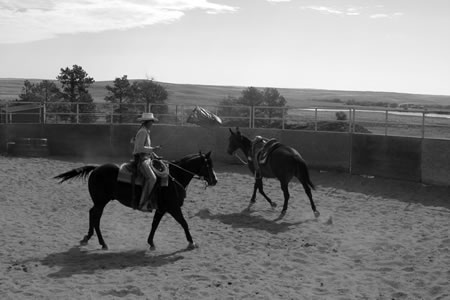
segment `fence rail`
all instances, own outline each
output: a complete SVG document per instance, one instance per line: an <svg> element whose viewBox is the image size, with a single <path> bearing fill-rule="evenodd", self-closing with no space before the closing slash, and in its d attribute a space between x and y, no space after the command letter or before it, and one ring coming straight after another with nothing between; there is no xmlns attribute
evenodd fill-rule
<svg viewBox="0 0 450 300"><path fill-rule="evenodd" d="M373 108L339 107L312 108L296 107L238 106L223 106L212 105L203 107L219 116L222 120L224 126L250 128L272 128L286 130L331 131L359 133L370 133L380 135L391 135L427 138L450 139L450 111L402 110ZM136 119L146 110L147 104L80 103L54 102L42 104L34 102L16 102L4 103L0 108L0 122L11 124L31 123L40 124L137 124ZM196 104L152 104L150 109L160 120L159 124L183 126L194 126L187 121Z"/></svg>

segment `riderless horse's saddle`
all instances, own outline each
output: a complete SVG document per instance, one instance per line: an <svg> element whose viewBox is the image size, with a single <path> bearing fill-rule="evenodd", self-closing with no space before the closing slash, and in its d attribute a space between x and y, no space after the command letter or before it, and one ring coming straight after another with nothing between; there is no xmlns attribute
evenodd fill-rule
<svg viewBox="0 0 450 300"><path fill-rule="evenodd" d="M261 166L267 163L268 156L276 149L282 144L275 139L271 139L269 140L262 138L260 138L253 142L252 147L253 158L255 159L255 163Z"/></svg>

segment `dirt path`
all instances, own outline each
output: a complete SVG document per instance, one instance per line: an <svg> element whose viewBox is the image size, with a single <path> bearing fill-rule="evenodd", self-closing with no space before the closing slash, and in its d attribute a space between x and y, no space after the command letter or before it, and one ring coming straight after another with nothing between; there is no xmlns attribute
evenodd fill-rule
<svg viewBox="0 0 450 300"><path fill-rule="evenodd" d="M75 181L59 185L51 177L84 164L83 162L49 159L0 157L0 271L0 299L286 299L445 299L450 297L450 238L448 234L450 225L450 188L424 187L419 184L334 173L310 172L317 189L313 194L322 217L315 219L306 196L299 183L291 183L291 200L286 217L279 219L283 196L276 180L265 180L265 190L279 206L274 212L260 195L251 213L245 212L251 193L253 180L242 166L216 166L219 184L205 190L201 182L192 180L183 209L194 239L201 247L191 251L184 250L187 245L182 228L169 216L165 216L155 236L156 251L148 251L147 240L153 214L136 212L113 201L106 207L101 226L110 250L102 252L94 235L87 247L79 247L78 242L88 231L88 213L91 203L85 182Z"/></svg>

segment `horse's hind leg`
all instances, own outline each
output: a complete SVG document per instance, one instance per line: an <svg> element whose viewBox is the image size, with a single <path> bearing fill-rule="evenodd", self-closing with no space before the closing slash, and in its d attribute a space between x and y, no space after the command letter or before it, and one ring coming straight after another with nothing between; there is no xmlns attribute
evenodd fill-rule
<svg viewBox="0 0 450 300"><path fill-rule="evenodd" d="M154 216L150 233L148 237L147 241L150 246L150 250L154 250L155 248L154 242L153 241L156 230L162 218L166 211L162 212L158 209L157 209Z"/></svg>
<svg viewBox="0 0 450 300"><path fill-rule="evenodd" d="M94 207L92 209L92 214L93 226L97 235L98 240L100 245L101 245L103 250L107 250L108 248L102 236L100 228L100 220L102 216L105 205L100 206L94 205Z"/></svg>
<svg viewBox="0 0 450 300"><path fill-rule="evenodd" d="M188 225L185 219L181 210L181 208L177 208L173 210L170 210L169 212L174 218L183 228L185 232L186 237L189 243L188 248L189 249L197 248L197 246L193 241L191 234L190 234Z"/></svg>
<svg viewBox="0 0 450 300"><path fill-rule="evenodd" d="M249 206L250 206L256 202L255 198L256 199L257 184L257 180L256 178L254 185L252 197L251 197Z"/></svg>
<svg viewBox="0 0 450 300"><path fill-rule="evenodd" d="M283 192L284 196L284 201L283 208L281 213L283 216L286 212L288 207L288 203L290 196L288 188L288 182L281 182L281 188Z"/></svg>
<svg viewBox="0 0 450 300"><path fill-rule="evenodd" d="M310 186L307 184L302 182L303 187L310 201L310 204L316 218L320 216L319 210L318 212L316 209L316 207L312 197L312 194Z"/></svg>
<svg viewBox="0 0 450 300"><path fill-rule="evenodd" d="M80 241L80 245L85 246L83 245L87 245L89 240L92 236L94 232L94 225L93 227L94 219L94 205L89 211L89 227L88 234L84 236L82 240Z"/></svg>

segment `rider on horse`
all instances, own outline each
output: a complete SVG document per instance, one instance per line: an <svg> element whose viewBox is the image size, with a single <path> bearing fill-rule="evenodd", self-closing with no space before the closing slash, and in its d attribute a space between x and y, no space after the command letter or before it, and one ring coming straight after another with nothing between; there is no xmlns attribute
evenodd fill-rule
<svg viewBox="0 0 450 300"><path fill-rule="evenodd" d="M139 203L133 200L132 203L134 209L137 209L146 203L146 201L150 194L157 180L157 178L151 166L154 155L153 151L160 148L160 146L151 146L150 130L154 122L159 120L151 113L146 113L144 112L138 120L142 123L134 139L134 144L133 155L137 165L137 169L141 172L145 179ZM149 207L150 209L156 209L156 203L151 200Z"/></svg>

